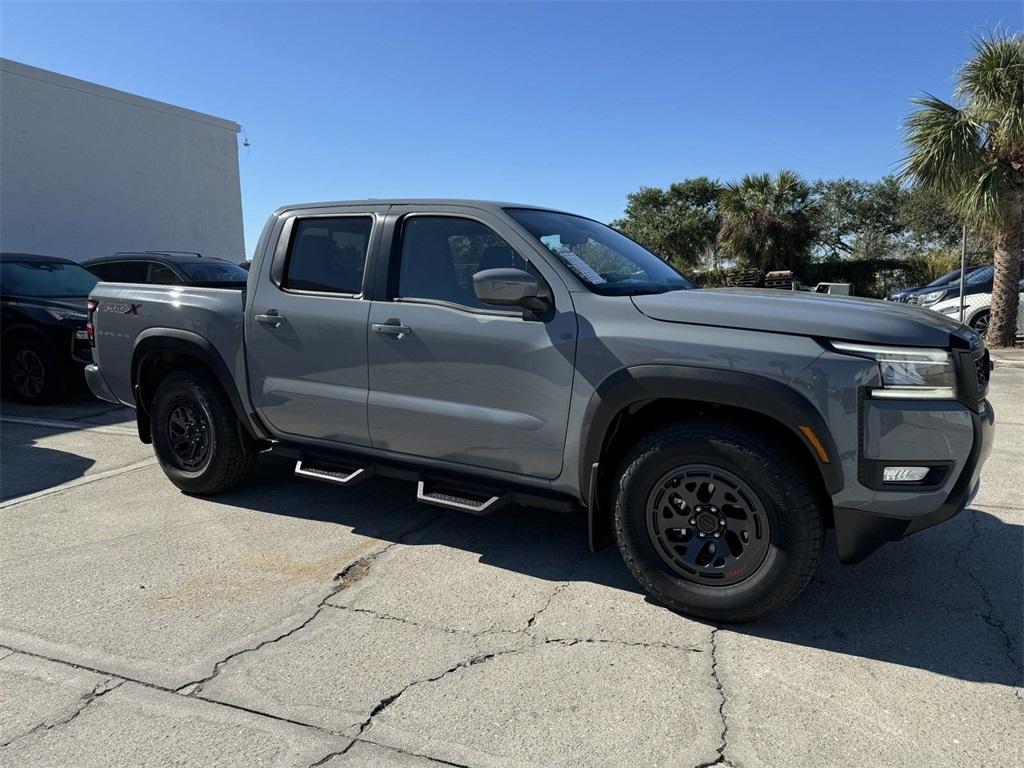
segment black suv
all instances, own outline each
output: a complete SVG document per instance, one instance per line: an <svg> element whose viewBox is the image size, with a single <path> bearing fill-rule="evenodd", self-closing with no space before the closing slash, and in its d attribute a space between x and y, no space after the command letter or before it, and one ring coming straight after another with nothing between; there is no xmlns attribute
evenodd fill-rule
<svg viewBox="0 0 1024 768"><path fill-rule="evenodd" d="M0 328L2 335L2 375L4 391L27 403L45 403L55 398L63 385L82 380L84 364L92 361L91 347L86 328L88 295L97 282L96 276L72 261L49 256L19 253L1 253L0 258L0 298L2 305Z"/></svg>
<svg viewBox="0 0 1024 768"><path fill-rule="evenodd" d="M247 282L248 272L235 263L215 257L205 257L195 252L173 251L146 251L142 252L122 252L84 262L83 266L96 275L104 282L202 286L209 287L239 287Z"/></svg>

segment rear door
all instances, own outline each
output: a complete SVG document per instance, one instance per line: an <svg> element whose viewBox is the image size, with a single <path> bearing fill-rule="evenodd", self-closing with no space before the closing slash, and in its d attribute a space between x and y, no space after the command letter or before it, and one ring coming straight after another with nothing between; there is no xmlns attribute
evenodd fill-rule
<svg viewBox="0 0 1024 768"><path fill-rule="evenodd" d="M388 300L372 302L368 346L370 385L368 416L372 446L386 450L539 477L555 478L561 469L573 375L577 325L569 293L555 271L535 255L525 241L499 217L480 210L452 206L416 207L393 206L390 213L399 215L391 248ZM483 305L474 297L472 275L478 270L507 266L534 271L548 284L556 310L544 319L525 319L522 311Z"/></svg>
<svg viewBox="0 0 1024 768"><path fill-rule="evenodd" d="M297 214L284 221L274 258L263 258L247 315L246 347L250 374L250 391L254 407L277 434L341 444L368 445L366 336L370 302L363 298L364 266L378 233L379 220L387 206Z"/></svg>

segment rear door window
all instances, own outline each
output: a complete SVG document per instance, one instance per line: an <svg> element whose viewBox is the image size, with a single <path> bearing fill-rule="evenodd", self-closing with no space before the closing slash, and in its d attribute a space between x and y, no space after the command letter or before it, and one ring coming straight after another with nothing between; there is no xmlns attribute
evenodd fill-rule
<svg viewBox="0 0 1024 768"><path fill-rule="evenodd" d="M373 221L371 216L342 216L334 217L300 219L296 224L285 268L283 288L295 290L354 295L361 294L364 268Z"/></svg>
<svg viewBox="0 0 1024 768"><path fill-rule="evenodd" d="M138 260L132 261L117 261L107 262L89 268L96 274L100 275L101 280L108 282L125 283L147 283L147 261Z"/></svg>
<svg viewBox="0 0 1024 768"><path fill-rule="evenodd" d="M172 269L165 265L157 262L150 262L147 269L146 282L157 284L181 284L182 281Z"/></svg>

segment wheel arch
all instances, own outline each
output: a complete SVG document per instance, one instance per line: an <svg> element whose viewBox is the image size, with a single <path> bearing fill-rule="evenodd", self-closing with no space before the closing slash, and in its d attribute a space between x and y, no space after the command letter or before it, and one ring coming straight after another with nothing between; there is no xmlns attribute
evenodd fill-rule
<svg viewBox="0 0 1024 768"><path fill-rule="evenodd" d="M253 422L255 417L247 412L227 365L212 343L198 334L178 329L151 328L138 335L133 349L131 363L131 390L134 396L140 440L151 443L150 420L150 404L160 380L170 370L192 370L205 374L227 397L242 429L250 439L258 440L265 438L261 427Z"/></svg>
<svg viewBox="0 0 1024 768"><path fill-rule="evenodd" d="M619 370L601 382L592 396L584 415L580 445L579 469L584 499L588 512L590 545L595 551L610 542L611 534L610 511L606 502L612 473L625 453L641 436L666 419L708 415L749 424L776 434L793 447L824 493L830 495L842 490L843 480L838 451L824 418L808 399L786 384L760 375L736 371L672 365L644 365ZM802 428L809 428L820 444L820 449Z"/></svg>

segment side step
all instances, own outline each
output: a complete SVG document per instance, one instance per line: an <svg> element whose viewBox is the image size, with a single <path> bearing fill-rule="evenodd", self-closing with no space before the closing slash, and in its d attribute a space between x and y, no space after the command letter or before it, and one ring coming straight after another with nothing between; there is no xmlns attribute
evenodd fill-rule
<svg viewBox="0 0 1024 768"><path fill-rule="evenodd" d="M506 493L499 495L489 495L490 491L483 491L479 492L444 484L428 484L428 481L418 480L416 500L423 503L478 515L487 515L492 514L507 504L510 500L510 495Z"/></svg>
<svg viewBox="0 0 1024 768"><path fill-rule="evenodd" d="M294 470L295 475L346 486L353 485L357 482L364 479L372 474L372 468L340 465L308 458L300 458L296 463Z"/></svg>

